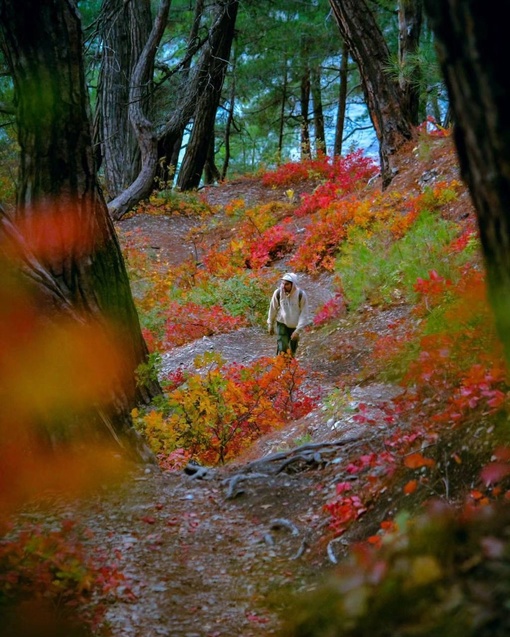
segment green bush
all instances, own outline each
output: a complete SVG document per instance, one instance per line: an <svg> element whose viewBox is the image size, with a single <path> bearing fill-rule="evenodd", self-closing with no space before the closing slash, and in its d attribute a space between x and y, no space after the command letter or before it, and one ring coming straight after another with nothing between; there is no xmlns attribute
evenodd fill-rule
<svg viewBox="0 0 510 637"><path fill-rule="evenodd" d="M241 273L228 279L212 278L205 284L193 288L187 296L187 300L207 307L219 305L228 313L234 317L243 316L253 325L265 322L270 297L272 289L266 281L256 278L249 273Z"/></svg>
<svg viewBox="0 0 510 637"><path fill-rule="evenodd" d="M458 233L458 227L456 223L444 219L430 212L425 212L420 215L404 237L396 242L388 229L381 225L369 230L357 227L350 233L335 264L336 271L340 276L346 297L351 309L356 309L366 303L376 304L380 303L389 304L403 298L409 301L415 301L416 296L414 285L419 277L427 277L429 271L434 270L441 276L454 281L458 278L461 266L472 257L474 247L469 247L460 253L446 250Z"/></svg>

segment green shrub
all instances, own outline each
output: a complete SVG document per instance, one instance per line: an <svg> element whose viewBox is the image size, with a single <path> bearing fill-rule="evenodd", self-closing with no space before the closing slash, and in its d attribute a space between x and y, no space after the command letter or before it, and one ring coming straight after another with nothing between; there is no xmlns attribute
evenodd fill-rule
<svg viewBox="0 0 510 637"><path fill-rule="evenodd" d="M458 278L461 266L472 258L475 243L470 244L463 252L456 252L446 249L458 234L458 226L454 222L446 220L430 212L423 212L402 239L395 241L389 230L381 225L369 230L357 227L350 232L335 265L336 272L340 275L347 300L351 309L356 309L365 303L375 304L379 303L388 304L403 298L413 302L417 297L413 287L419 277L426 277L430 270L434 270L442 277L453 280Z"/></svg>
<svg viewBox="0 0 510 637"><path fill-rule="evenodd" d="M234 317L243 316L252 324L259 324L265 321L271 292L271 288L267 282L255 277L249 273L241 273L228 279L212 278L205 283L192 289L187 298L191 302L210 307L218 304L229 314Z"/></svg>

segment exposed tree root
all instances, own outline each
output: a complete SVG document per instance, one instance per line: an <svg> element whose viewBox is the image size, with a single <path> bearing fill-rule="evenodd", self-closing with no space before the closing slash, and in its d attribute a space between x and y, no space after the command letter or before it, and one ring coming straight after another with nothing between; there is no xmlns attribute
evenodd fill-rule
<svg viewBox="0 0 510 637"><path fill-rule="evenodd" d="M231 478L224 481L224 483L228 483L227 493L225 497L227 499L232 499L244 493L244 489L236 489L237 485L242 481L248 480L250 479L265 478L269 477L268 474L262 473L255 473L247 475L242 474L238 473Z"/></svg>
<svg viewBox="0 0 510 637"><path fill-rule="evenodd" d="M270 524L270 529L276 529L285 528L289 530L293 536L298 536L300 533L296 525L289 520L285 518L278 518L272 520Z"/></svg>
<svg viewBox="0 0 510 637"><path fill-rule="evenodd" d="M277 475L287 469L287 467L300 461L306 465L310 466L319 467L326 466L331 461L329 457L338 453L338 449L358 443L364 439L360 436L356 436L330 442L321 442L305 444L285 452L280 452L263 457L252 462L246 465L241 470L242 473L248 473L253 470L257 470L261 469L273 475ZM279 465L275 466L279 461Z"/></svg>

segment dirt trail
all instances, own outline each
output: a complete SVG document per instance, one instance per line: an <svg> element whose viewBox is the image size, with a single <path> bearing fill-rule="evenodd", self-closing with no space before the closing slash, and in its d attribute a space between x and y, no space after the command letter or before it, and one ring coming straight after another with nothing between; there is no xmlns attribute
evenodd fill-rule
<svg viewBox="0 0 510 637"><path fill-rule="evenodd" d="M81 504L75 516L93 533L92 545L105 547L125 574L128 600L112 603L106 615L112 637L154 637L165 634L174 637L246 637L277 634L281 614L292 593L309 588L332 567L332 554L324 540L324 504L333 498L340 467L348 452L361 444L368 431L353 421L353 408L361 401L369 407L394 394L393 387L376 384L347 389L338 408L329 412L322 406L284 429L262 438L245 457L223 468L207 470L204 475L164 474L146 469L144 474L137 471L123 487ZM257 357L274 355L275 341L262 328L250 327L231 333L204 338L166 353L163 358L163 374L180 367L191 368L196 355L209 351L220 352L226 360L248 364ZM334 352L333 341L338 348L340 335L324 336L311 331L304 335L299 348L300 361L309 374L308 384L329 391L341 374L355 370L369 350L371 341L357 336L347 352ZM139 227L141 246L149 236L148 249L157 250L160 259L178 263L193 248L185 243L189 219L142 216L122 222L122 230L134 232ZM301 276L301 284L310 296L311 314L333 294L329 275L316 278ZM395 318L395 311L375 317L373 329L382 330ZM256 197L255 186L249 182L249 196ZM232 198L232 192L221 191L222 197ZM231 186L239 197L239 184ZM353 334L346 333L343 338L353 340ZM280 452L273 461L263 461Z"/></svg>
<svg viewBox="0 0 510 637"><path fill-rule="evenodd" d="M371 352L374 335L387 335L397 320L406 316L407 308L399 305L387 310L368 309L362 316L346 316L333 331L312 329L303 336L297 353L312 388L322 387L325 393L339 385L337 404L319 406L313 413L260 440L244 457L226 467L193 474L164 474L152 469L136 469L120 488L106 488L92 497L44 511L44 522L50 528L62 517L75 519L91 533L90 546L106 552L109 560L126 575L123 599L108 600L107 621L109 637L252 637L278 634L280 619L292 594L313 587L333 566L333 562L345 548L340 541L328 547L324 506L335 494L335 484L344 478L350 452L359 454L363 444L375 449L389 424L361 425L354 419L355 407L362 402L367 416L380 424L378 405L396 394L394 386L371 382L367 374L362 383L352 380ZM143 214L121 221L117 226L127 237L162 262L179 263L194 250L186 235L195 222L183 216L164 217ZM251 327L201 340L164 353L163 374L181 366L190 368L196 355L211 350L220 352L226 360L249 364L255 357L273 355L276 341L261 328ZM262 188L256 180L240 180L206 191L210 202L220 206L240 197L250 204L285 197L285 193ZM310 298L311 314L334 294L329 276L299 278ZM415 163L411 148L396 179L409 193L426 168ZM365 516L350 540L376 532L381 518ZM455 162L449 158L446 168L451 169ZM284 272L285 261L277 265Z"/></svg>

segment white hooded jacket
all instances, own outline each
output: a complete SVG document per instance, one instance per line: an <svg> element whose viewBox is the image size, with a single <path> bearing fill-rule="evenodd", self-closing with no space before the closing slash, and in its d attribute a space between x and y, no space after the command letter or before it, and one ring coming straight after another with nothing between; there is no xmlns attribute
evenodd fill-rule
<svg viewBox="0 0 510 637"><path fill-rule="evenodd" d="M284 276L293 283L290 294L285 293L283 280L278 288L273 293L270 304L267 323L269 327L274 327L276 321L284 324L290 328L295 328L296 332L302 329L310 322L309 317L308 300L305 291L300 289L297 284L297 278L295 274L291 273Z"/></svg>

